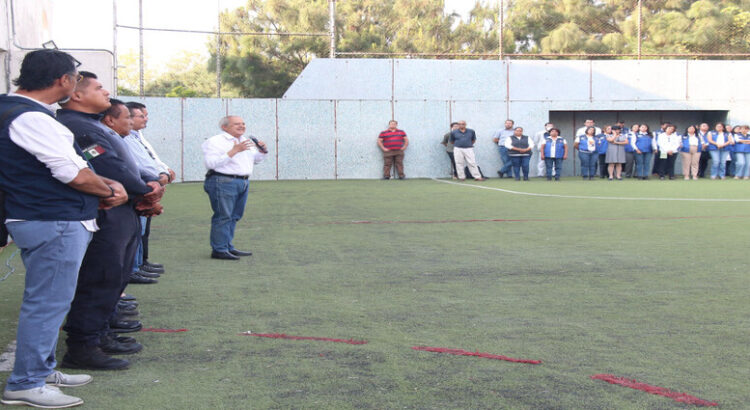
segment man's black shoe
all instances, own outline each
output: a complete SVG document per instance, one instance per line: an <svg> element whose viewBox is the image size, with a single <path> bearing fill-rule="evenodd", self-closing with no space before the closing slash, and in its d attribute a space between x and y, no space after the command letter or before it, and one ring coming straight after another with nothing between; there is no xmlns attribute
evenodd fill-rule
<svg viewBox="0 0 750 410"><path fill-rule="evenodd" d="M136 320L117 320L110 322L110 331L117 333L127 333L140 331L142 329L142 325L140 321Z"/></svg>
<svg viewBox="0 0 750 410"><path fill-rule="evenodd" d="M132 302L118 301L117 305L117 309L120 310L133 310L137 309L138 304L136 302Z"/></svg>
<svg viewBox="0 0 750 410"><path fill-rule="evenodd" d="M142 264L139 270L145 272L157 274L161 274L165 273L165 272L164 268L162 268L152 267L144 264Z"/></svg>
<svg viewBox="0 0 750 410"><path fill-rule="evenodd" d="M500 171L497 172L497 173L500 179L501 177L501 180L504 176L504 173Z"/></svg>
<svg viewBox="0 0 750 410"><path fill-rule="evenodd" d="M164 269L164 265L162 264L152 262L148 261L144 261L143 264L144 265L153 268L157 268Z"/></svg>
<svg viewBox="0 0 750 410"><path fill-rule="evenodd" d="M148 278L159 278L160 276L161 275L157 273L147 272L139 269L138 271L134 272L135 274Z"/></svg>
<svg viewBox="0 0 750 410"><path fill-rule="evenodd" d="M120 342L113 338L109 337L103 337L101 341L100 347L102 351L106 354L112 355L127 354L134 354L139 352L144 348L141 344L134 341L127 343Z"/></svg>
<svg viewBox="0 0 750 410"><path fill-rule="evenodd" d="M235 249L231 249L233 250L229 250L229 254L230 252L232 255L240 257L245 256L251 256L253 252L249 251L242 251Z"/></svg>
<svg viewBox="0 0 750 410"><path fill-rule="evenodd" d="M115 358L107 355L97 346L69 346L68 351L63 358L61 366L65 368L100 370L119 370L128 368L130 363L126 360Z"/></svg>
<svg viewBox="0 0 750 410"><path fill-rule="evenodd" d="M121 343L133 343L137 341L134 337L126 336L122 336L110 331L110 333L108 333L108 336Z"/></svg>
<svg viewBox="0 0 750 410"><path fill-rule="evenodd" d="M135 273L131 273L129 277L129 283L134 284L151 284L158 283L158 279L148 278L144 277Z"/></svg>
<svg viewBox="0 0 750 410"><path fill-rule="evenodd" d="M121 317L131 316L137 316L139 315L139 311L137 309L133 310L124 310L118 309L117 311L117 315Z"/></svg>
<svg viewBox="0 0 750 410"><path fill-rule="evenodd" d="M124 295L120 297L120 299L121 301L136 302L136 297L130 294L124 294Z"/></svg>
<svg viewBox="0 0 750 410"><path fill-rule="evenodd" d="M229 252L224 252L212 251L211 257L212 259L233 260L237 260L241 259L239 257L234 255Z"/></svg>
<svg viewBox="0 0 750 410"><path fill-rule="evenodd" d="M398 179L400 180L404 180L407 178L404 176L399 176Z"/></svg>

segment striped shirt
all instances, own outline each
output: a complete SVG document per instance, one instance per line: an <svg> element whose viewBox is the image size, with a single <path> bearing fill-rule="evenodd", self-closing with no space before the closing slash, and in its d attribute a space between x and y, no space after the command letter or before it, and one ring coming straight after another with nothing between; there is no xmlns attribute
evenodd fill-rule
<svg viewBox="0 0 750 410"><path fill-rule="evenodd" d="M383 146L387 149L392 150L396 150L401 149L404 145L405 138L407 137L405 132L399 129L393 130L387 129L379 134L379 138L382 139Z"/></svg>

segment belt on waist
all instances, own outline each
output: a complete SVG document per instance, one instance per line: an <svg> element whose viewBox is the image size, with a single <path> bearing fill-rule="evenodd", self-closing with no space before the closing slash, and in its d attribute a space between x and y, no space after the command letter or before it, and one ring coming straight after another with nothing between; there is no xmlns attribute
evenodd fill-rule
<svg viewBox="0 0 750 410"><path fill-rule="evenodd" d="M216 176L229 177L227 178L242 179L246 180L250 177L249 176L237 175L224 174L224 173L217 172L213 170L209 170L206 175L206 177Z"/></svg>

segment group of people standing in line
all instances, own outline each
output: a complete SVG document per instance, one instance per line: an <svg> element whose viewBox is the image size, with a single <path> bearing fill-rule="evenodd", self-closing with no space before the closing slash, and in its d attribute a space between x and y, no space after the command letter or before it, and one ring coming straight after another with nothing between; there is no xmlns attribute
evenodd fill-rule
<svg viewBox="0 0 750 410"><path fill-rule="evenodd" d="M711 179L724 179L728 176L738 179L750 179L750 127L743 125L732 127L719 122L711 129L708 123L688 126L681 135L673 123L663 122L659 130L652 132L647 124L633 124L628 129L622 121L600 128L596 126L594 120L587 119L582 127L577 130L572 148L578 151L582 178L590 181L597 176L611 180L621 180L625 177L646 180L652 175L658 175L659 179L675 179L675 164L677 157L681 156L683 176L685 180L703 178L707 169ZM529 179L532 153L535 149L539 153L538 176L546 176L547 180L559 180L562 173L562 164L569 156L568 142L552 122L545 123L545 129L532 137L525 135L522 127L514 127L514 121L509 119L505 121L505 128L495 133L492 141L496 143L503 165L497 173L500 178ZM451 124L452 131L445 135L442 142L451 161L454 179L464 180L464 163L455 155L454 134L461 123L465 128L465 121ZM484 180L484 176L472 173L475 179ZM477 164L469 162L465 165L471 170Z"/></svg>
<svg viewBox="0 0 750 410"><path fill-rule="evenodd" d="M60 366L73 369L117 370L129 367L130 361L116 356L138 353L144 348L136 339L124 334L141 330L137 300L124 292L128 283L155 283L165 267L148 260L148 234L151 218L163 212L161 201L167 184L175 180L175 173L161 160L141 132L149 120L146 106L136 102L127 103L111 98L94 73L78 70L79 63L66 52L45 49L27 53L22 63L16 91L0 97L0 203L0 224L4 224L19 249L26 270L25 289L18 322L14 368L7 380L0 403L50 408L63 408L83 404L83 399L63 393L58 387L75 387L90 383L93 377L83 374L66 374L55 370L57 363L55 353L60 327L66 332L66 350Z"/></svg>
<svg viewBox="0 0 750 410"><path fill-rule="evenodd" d="M119 101L111 96L94 73L78 70L80 63L70 55L58 50L46 49L29 52L22 62L16 91L0 96L0 205L0 240L12 236L26 268L25 289L19 316L14 366L0 399L2 404L62 409L83 404L83 399L63 393L58 387L77 387L93 381L90 375L57 372L56 348L60 327L66 332L66 351L60 365L65 369L118 370L130 367L130 361L116 356L139 353L144 346L127 334L142 330L136 298L124 292L128 283L153 284L165 271L164 266L148 260L148 241L151 218L163 213L162 199L167 185L174 181L176 174L162 161L142 133L149 119L145 104ZM245 134L245 123L239 116L226 116L219 123L222 133L207 139L202 145L207 173L204 187L214 212L211 222L211 258L236 261L253 253L236 249L232 243L237 223L242 217L248 192L248 180L254 165L262 161L267 151L265 143Z"/></svg>

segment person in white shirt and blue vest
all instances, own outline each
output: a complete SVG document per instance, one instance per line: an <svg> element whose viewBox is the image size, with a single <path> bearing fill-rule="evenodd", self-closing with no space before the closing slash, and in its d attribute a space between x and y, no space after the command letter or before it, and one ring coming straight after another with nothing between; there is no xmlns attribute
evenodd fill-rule
<svg viewBox="0 0 750 410"><path fill-rule="evenodd" d="M0 97L0 190L4 192L5 224L20 251L25 268L25 288L17 328L15 362L0 401L4 404L52 408L77 406L84 402L80 398L67 395L54 386L74 387L89 383L92 379L89 375L67 375L54 370L57 364L55 354L60 328L73 300L81 264L93 234L97 229L97 208L107 209L127 203L128 197L122 185L115 181L97 176L87 162L71 131L55 120L53 104L71 97L80 78L75 58L58 50L45 49L30 52L24 57L19 76L13 83L18 86L18 91Z"/></svg>
<svg viewBox="0 0 750 410"><path fill-rule="evenodd" d="M567 142L564 138L560 136L560 130L557 128L552 128L548 131L549 135L540 143L542 144L539 150L542 159L545 163L547 180L552 180L552 173L554 167L554 177L556 181L559 181L561 176L563 160L566 160L568 155L568 149Z"/></svg>
<svg viewBox="0 0 750 410"><path fill-rule="evenodd" d="M240 256L250 256L253 252L237 250L232 243L237 224L243 215L249 188L248 180L253 171L254 165L264 160L267 152L265 143L252 137L248 138L243 136L246 129L245 123L240 116L228 116L221 119L219 125L224 132L207 139L202 145L205 166L208 170L204 183L204 190L208 194L213 212L211 221L210 242L212 250L211 258L226 260L238 260Z"/></svg>

